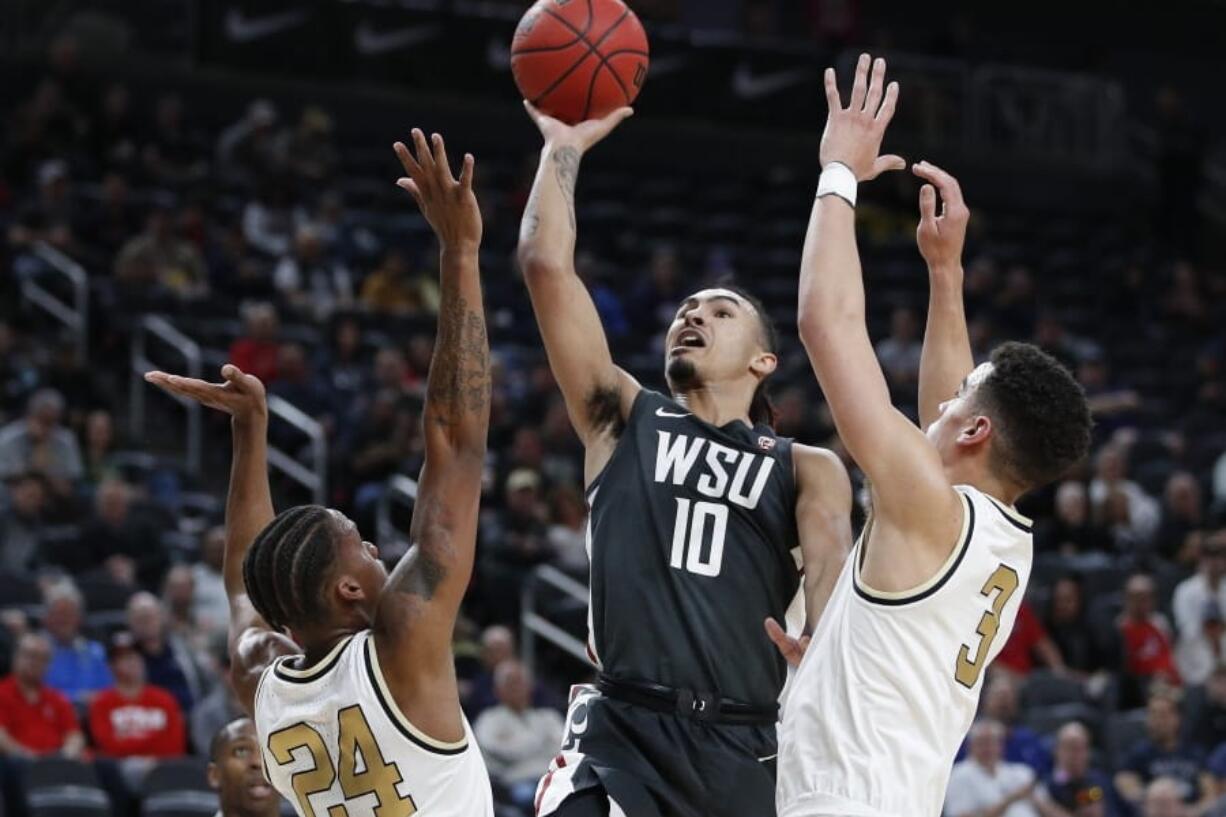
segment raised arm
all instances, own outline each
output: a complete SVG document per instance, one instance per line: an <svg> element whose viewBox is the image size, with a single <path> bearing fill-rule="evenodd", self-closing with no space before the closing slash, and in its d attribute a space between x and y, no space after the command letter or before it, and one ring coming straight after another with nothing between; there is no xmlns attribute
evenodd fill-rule
<svg viewBox="0 0 1226 817"><path fill-rule="evenodd" d="M798 321L801 337L831 409L841 440L872 483L875 530L884 525L908 531L910 537L953 545L961 520L960 502L946 479L937 453L917 427L892 406L884 376L874 353L866 326L864 289L854 229L854 207L839 195L821 195L814 204L802 259ZM874 178L881 172L906 166L899 156L878 156L885 129L892 116L898 96L897 83L884 87L885 62L877 59L869 82L869 57L860 56L848 108L843 108L832 69L824 77L830 112L820 151L823 169L837 162L852 172L857 182Z"/></svg>
<svg viewBox="0 0 1226 817"><path fill-rule="evenodd" d="M575 190L580 163L584 153L633 112L625 107L604 118L570 126L543 114L525 101L525 105L546 141L520 230L518 257L553 373L560 386L573 425L588 450L589 478L601 466L603 443L615 435L619 421L625 417L638 391L638 384L614 364L600 319L588 290L574 269L576 237Z"/></svg>
<svg viewBox="0 0 1226 817"><path fill-rule="evenodd" d="M256 684L265 667L279 655L300 652L287 636L272 630L256 612L248 597L243 578L243 564L249 545L275 516L268 479L266 438L268 421L265 388L258 378L242 372L236 365L228 364L221 369L222 383L214 383L157 372L146 373L146 380L169 392L230 414L232 433L232 466L226 506L223 576L230 607L229 640L231 659L231 677L236 691L245 708L251 712Z"/></svg>
<svg viewBox="0 0 1226 817"><path fill-rule="evenodd" d="M437 736L462 736L451 648L455 620L472 574L490 404L490 360L478 268L482 223L473 187L474 159L466 154L458 180L452 175L442 137L435 133L429 146L421 130L413 130L414 151L399 142L394 147L407 175L397 183L413 197L439 240L441 299L434 351L428 377L423 418L425 454L410 531L412 547L392 572L381 594L372 629L386 678L396 701L415 724Z"/></svg>
<svg viewBox="0 0 1226 817"><path fill-rule="evenodd" d="M928 267L930 286L928 313L919 377L919 415L921 428L926 428L938 418L940 403L952 398L974 365L964 309L962 254L970 212L964 202L959 184L953 176L928 162L921 162L913 166L913 172L928 182L920 190L920 222L917 229L917 242ZM942 205L938 216L937 207L938 191Z"/></svg>

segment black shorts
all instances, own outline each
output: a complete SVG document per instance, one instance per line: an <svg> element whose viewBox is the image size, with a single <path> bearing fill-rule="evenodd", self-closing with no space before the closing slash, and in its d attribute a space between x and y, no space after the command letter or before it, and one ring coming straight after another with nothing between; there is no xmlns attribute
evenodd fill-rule
<svg viewBox="0 0 1226 817"><path fill-rule="evenodd" d="M593 685L572 686L567 722L562 749L539 784L536 797L536 817L552 815L570 796L594 789L603 789L610 801L610 814L628 817L772 817L775 813L775 767L777 741L775 725L733 725L700 721L674 714L658 712L604 696Z"/></svg>

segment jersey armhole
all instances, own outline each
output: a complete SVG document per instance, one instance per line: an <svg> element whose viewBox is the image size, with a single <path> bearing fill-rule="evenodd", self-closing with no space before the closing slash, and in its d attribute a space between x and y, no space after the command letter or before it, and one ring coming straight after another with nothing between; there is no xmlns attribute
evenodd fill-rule
<svg viewBox="0 0 1226 817"><path fill-rule="evenodd" d="M464 753L469 747L469 727L463 715L461 715L466 737L456 742L441 741L431 737L413 725L396 703L384 678L380 665L373 638L368 636L362 645L364 666L370 683L375 696L388 719L405 738L422 750L440 755L452 756Z"/></svg>
<svg viewBox="0 0 1226 817"><path fill-rule="evenodd" d="M585 498L590 504L591 500L618 453L626 441L649 401L648 395L663 399L663 395L640 385L639 390L632 403L631 409L625 420L625 426L617 440L607 460L600 470L586 486L584 492Z"/></svg>

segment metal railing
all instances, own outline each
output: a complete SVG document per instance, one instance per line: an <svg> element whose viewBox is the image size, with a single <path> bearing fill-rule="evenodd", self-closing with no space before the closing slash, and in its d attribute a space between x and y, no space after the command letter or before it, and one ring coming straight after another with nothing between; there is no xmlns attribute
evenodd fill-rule
<svg viewBox="0 0 1226 817"><path fill-rule="evenodd" d="M381 557L386 560L393 561L403 556L411 545L409 531L400 529L394 521L392 515L393 507L397 504L414 505L417 499L418 483L410 477L400 474L395 474L388 480L376 510L376 542L379 547Z"/></svg>
<svg viewBox="0 0 1226 817"><path fill-rule="evenodd" d="M130 426L133 437L139 439L143 436L146 417L145 395L152 387L144 379L144 374L158 367L148 356L148 338L153 337L177 352L183 358L185 375L200 379L203 369L203 358L199 344L181 332L162 316L146 315L140 319L132 335L130 386ZM186 411L186 467L190 473L198 473L201 467L202 423L202 406L195 401L175 395L169 395Z"/></svg>
<svg viewBox="0 0 1226 817"><path fill-rule="evenodd" d="M545 617L537 609L539 588L545 586L554 589L586 606L590 603L590 592L584 584L550 565L542 565L535 569L525 582L522 590L521 625L522 658L529 667L535 668L537 638L542 638L578 660L590 664L585 643Z"/></svg>
<svg viewBox="0 0 1226 817"><path fill-rule="evenodd" d="M326 433L322 424L289 402L275 395L268 395L268 406L270 417L276 417L297 429L307 437L310 465L305 465L290 453L270 443L268 447L269 466L305 488L311 495L316 504L326 504L327 446Z"/></svg>
<svg viewBox="0 0 1226 817"><path fill-rule="evenodd" d="M71 303L65 301L38 282L36 273L23 276L20 287L22 297L68 328L73 333L78 353L84 359L87 352L89 329L89 286L87 273L77 262L42 240L34 244L33 254L46 264L46 270L66 279L72 291Z"/></svg>

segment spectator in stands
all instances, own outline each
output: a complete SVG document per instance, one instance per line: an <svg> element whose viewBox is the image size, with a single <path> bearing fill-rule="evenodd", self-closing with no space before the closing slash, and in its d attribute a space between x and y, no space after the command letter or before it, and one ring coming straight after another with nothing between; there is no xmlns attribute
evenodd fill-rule
<svg viewBox="0 0 1226 817"><path fill-rule="evenodd" d="M971 729L969 739L970 750L968 758L955 764L949 780L944 813L949 817L978 817L985 814L993 814L1002 817L1040 817L1034 801L1036 785L1035 772L1028 766L1003 760L1005 727L996 721L985 719L976 722Z"/></svg>
<svg viewBox="0 0 1226 817"><path fill-rule="evenodd" d="M1120 692L1125 704L1143 699L1150 683L1156 680L1177 684L1180 680L1174 660L1171 628L1165 616L1156 610L1155 592L1152 578L1145 574L1139 573L1130 577L1125 585L1123 611L1116 627L1120 634L1125 687Z"/></svg>
<svg viewBox="0 0 1226 817"><path fill-rule="evenodd" d="M111 580L123 585L159 588L168 563L168 558L151 523L134 506L133 488L119 479L108 479L99 485L94 498L94 512L83 528L80 547L66 567L78 573L101 568Z"/></svg>
<svg viewBox="0 0 1226 817"><path fill-rule="evenodd" d="M1195 719L1193 725L1193 739L1197 745L1207 748L1215 747L1226 742L1226 665L1219 664L1209 675L1204 688L1204 704L1198 711L1191 713Z"/></svg>
<svg viewBox="0 0 1226 817"><path fill-rule="evenodd" d="M264 777L260 744L254 723L250 718L243 717L231 721L210 737L206 737L208 748L202 755L209 757L208 776L209 786L218 791L220 807L216 817L278 817L282 800Z"/></svg>
<svg viewBox="0 0 1226 817"><path fill-rule="evenodd" d="M345 408L354 404L367 384L370 365L370 361L362 347L361 323L351 317L343 317L337 321L333 329L330 347L320 355L315 369L326 377L333 404L344 412Z"/></svg>
<svg viewBox="0 0 1226 817"><path fill-rule="evenodd" d="M332 428L334 407L325 381L315 376L309 366L306 353L302 345L295 343L286 343L281 346L277 366L277 378L268 387L268 392L284 399L308 415L324 424L326 428ZM301 439L291 432L289 440Z"/></svg>
<svg viewBox="0 0 1226 817"><path fill-rule="evenodd" d="M376 393L365 414L358 417L347 444L349 450L347 475L355 485L355 505L360 508L371 507L382 496L388 477L397 472L413 452L413 445L417 433L415 426L416 415L406 407L400 393L384 389Z"/></svg>
<svg viewBox="0 0 1226 817"><path fill-rule="evenodd" d="M633 289L628 301L629 313L636 332L644 337L651 337L659 334L672 320L675 314L674 306L685 297L678 250L672 244L661 244L652 249L649 264L649 274Z"/></svg>
<svg viewBox="0 0 1226 817"><path fill-rule="evenodd" d="M1221 609L1226 609L1226 528L1205 538L1199 549L1196 574L1178 583L1175 589L1172 601L1172 611L1179 638L1193 638L1199 635L1202 616L1208 601L1216 601Z"/></svg>
<svg viewBox="0 0 1226 817"><path fill-rule="evenodd" d="M96 487L108 478L117 478L119 474L112 461L116 446L116 438L113 417L110 412L102 409L96 409L87 415L85 423L83 455L84 473L85 481L91 486Z"/></svg>
<svg viewBox="0 0 1226 817"><path fill-rule="evenodd" d="M276 125L278 117L276 107L266 99L255 99L249 106L243 117L224 130L219 137L217 145L217 156L220 170L229 178L240 184L249 184L279 169Z"/></svg>
<svg viewBox="0 0 1226 817"><path fill-rule="evenodd" d="M186 646L168 631L165 611L156 597L146 591L135 594L129 601L127 609L127 624L142 658L149 683L164 689L173 695L183 712L189 712L201 691L201 674Z"/></svg>
<svg viewBox="0 0 1226 817"><path fill-rule="evenodd" d="M1220 745L1212 752L1206 763L1206 770L1212 778L1212 785L1213 791L1211 803L1203 817L1226 817L1226 745Z"/></svg>
<svg viewBox="0 0 1226 817"><path fill-rule="evenodd" d="M163 582L161 596L163 608L166 612L168 630L172 636L193 647L203 634L195 621L195 588L194 577L191 567L185 564L177 564L169 569Z"/></svg>
<svg viewBox="0 0 1226 817"><path fill-rule="evenodd" d="M994 671L986 683L981 710L982 717L992 721L1003 729L1003 758L1011 763L1022 763L1041 775L1045 774L1051 769L1051 756L1042 738L1030 728L1017 723L1020 711L1018 685L1013 675Z"/></svg>
<svg viewBox="0 0 1226 817"><path fill-rule="evenodd" d="M553 555L548 538L548 510L541 498L541 478L537 472L528 468L517 468L507 477L504 490L505 508L500 512L493 510L482 514L482 541L489 544L484 567L488 584L487 590L498 620L517 620L519 608L519 588L532 568L551 559Z"/></svg>
<svg viewBox="0 0 1226 817"><path fill-rule="evenodd" d="M1094 516L1101 526L1114 529L1118 544L1146 544L1156 531L1159 521L1159 507L1155 500L1144 491L1139 484L1127 478L1127 452L1123 442L1113 441L1104 446L1097 455L1095 476L1090 484L1089 493Z"/></svg>
<svg viewBox="0 0 1226 817"><path fill-rule="evenodd" d="M474 724L474 735L483 752L492 777L507 788L515 805L525 808L531 807L542 769L547 768L561 742L564 724L560 714L548 708L534 708L531 701L533 684L530 672L522 662L514 659L502 662L494 672L495 691L499 704L483 712Z"/></svg>
<svg viewBox="0 0 1226 817"><path fill-rule="evenodd" d="M0 509L0 568L15 573L25 573L33 570L43 562L45 554L41 545L45 521L49 513L49 491L46 486L46 480L39 475L28 473L19 475L7 481L7 500Z"/></svg>
<svg viewBox="0 0 1226 817"><path fill-rule="evenodd" d="M1215 667L1219 666L1226 655L1226 627L1223 620L1223 610L1216 599L1209 599L1204 605L1198 620L1200 626L1194 634L1179 636L1175 651L1176 665L1183 683L1195 686L1204 684Z"/></svg>
<svg viewBox="0 0 1226 817"><path fill-rule="evenodd" d="M244 311L245 334L234 341L229 350L229 360L245 372L254 375L266 384L276 379L279 348L277 339L279 332L279 321L276 311L270 303L249 304Z"/></svg>
<svg viewBox="0 0 1226 817"><path fill-rule="evenodd" d="M420 286L420 281L410 277L408 261L399 249L391 249L384 254L378 265L365 279L361 288L361 300L366 309L372 312L399 315L421 312L427 309L427 299Z"/></svg>
<svg viewBox="0 0 1226 817"><path fill-rule="evenodd" d="M1010 672L1020 677L1028 676L1037 661L1040 665L1058 673L1064 673L1066 669L1064 660L1057 645L1048 634L1040 618L1027 600L1023 599L1012 632L998 656L994 668L998 671Z"/></svg>
<svg viewBox="0 0 1226 817"><path fill-rule="evenodd" d="M1052 584L1045 627L1063 658L1067 671L1084 679L1107 668L1108 659L1104 645L1100 644L1085 615L1082 584L1078 577L1064 575Z"/></svg>
<svg viewBox="0 0 1226 817"><path fill-rule="evenodd" d="M894 308L891 318L891 327L889 335L877 343L876 352L881 365L889 380L893 391L899 394L907 394L909 400L913 397L918 378L922 345L919 335L919 325L914 310L904 306Z"/></svg>
<svg viewBox="0 0 1226 817"><path fill-rule="evenodd" d="M514 634L508 627L501 625L491 625L482 632L481 641L480 657L482 668L474 678L466 702L466 707L469 717L475 719L481 712L497 703L494 687L494 673L502 663L514 659L516 655L516 643Z"/></svg>
<svg viewBox="0 0 1226 817"><path fill-rule="evenodd" d="M1179 780L1168 777L1160 777L1151 782L1145 791L1143 807L1141 817L1192 817L1192 812L1181 797L1182 784ZM1200 814L1200 808L1193 813Z"/></svg>
<svg viewBox="0 0 1226 817"><path fill-rule="evenodd" d="M1088 730L1081 723L1071 722L1060 728L1056 738L1054 767L1050 775L1045 778L1036 795L1045 817L1050 813L1045 806L1054 805L1064 811L1054 813L1049 817L1107 817L1111 813L1110 804L1111 782L1104 773L1091 767L1091 738Z"/></svg>
<svg viewBox="0 0 1226 817"><path fill-rule="evenodd" d="M1165 776L1178 781L1179 796L1187 803L1207 807L1211 797L1212 782L1201 767L1204 757L1200 749L1181 739L1180 696L1178 690L1167 687L1156 687L1150 695L1147 707L1147 737L1132 748L1115 777L1115 784L1118 795L1134 808L1140 808L1146 798L1145 787L1155 780Z"/></svg>
<svg viewBox="0 0 1226 817"><path fill-rule="evenodd" d="M1092 341L1078 337L1069 332L1064 324L1052 312L1044 311L1039 313L1035 324L1034 341L1038 346L1059 360L1075 372L1082 361L1101 357L1101 349Z"/></svg>
<svg viewBox="0 0 1226 817"><path fill-rule="evenodd" d="M45 677L52 655L52 648L46 637L28 632L18 640L12 674L0 681L0 756L23 759L56 754L71 758L79 757L86 745L73 706L66 697L46 684Z"/></svg>
<svg viewBox="0 0 1226 817"><path fill-rule="evenodd" d="M166 93L156 100L153 131L141 152L145 171L156 183L175 188L203 178L207 175L209 167L206 145L202 137L191 128L185 119L183 99L175 93Z"/></svg>
<svg viewBox="0 0 1226 817"><path fill-rule="evenodd" d="M354 285L352 275L345 266L325 256L324 247L318 228L308 222L297 226L291 252L282 255L276 265L273 276L275 286L283 298L295 309L320 321L326 321L336 310L350 307L354 301Z"/></svg>
<svg viewBox="0 0 1226 817"><path fill-rule="evenodd" d="M284 182L272 179L263 179L258 186L258 195L246 204L242 216L242 232L247 245L266 258L278 259L291 252L296 228L305 219L299 208L294 207L290 191ZM259 176L250 176L247 180L259 179Z"/></svg>
<svg viewBox="0 0 1226 817"><path fill-rule="evenodd" d="M551 521L547 534L549 546L555 556L555 563L560 569L579 577L586 577L589 569L589 560L586 548L586 531L587 507L582 494L571 484L563 483L554 488L550 495Z"/></svg>
<svg viewBox="0 0 1226 817"><path fill-rule="evenodd" d="M43 476L57 496L67 497L84 474L80 452L75 435L60 424L66 407L61 395L53 390L44 389L37 392L30 398L25 417L0 428L0 479L10 479L23 474L34 473Z"/></svg>
<svg viewBox="0 0 1226 817"><path fill-rule="evenodd" d="M244 711L234 692L229 676L230 666L228 639L224 633L214 637L211 644L212 674L217 680L209 694L196 704L190 714L190 733L194 750L199 755L208 757L211 737L215 735L227 724L242 716Z"/></svg>
<svg viewBox="0 0 1226 817"><path fill-rule="evenodd" d="M229 620L229 602L225 589L223 569L225 542L225 529L221 526L215 526L207 530L201 538L200 551L200 561L190 566L195 587L193 614L195 621L205 635L223 634L227 631Z"/></svg>
<svg viewBox="0 0 1226 817"><path fill-rule="evenodd" d="M1196 558L1193 545L1196 540L1195 534L1207 527L1208 519L1204 509L1201 486L1194 475L1185 471L1178 471L1171 475L1166 482L1160 522L1154 540L1155 549L1165 558L1183 564L1191 564Z"/></svg>
<svg viewBox="0 0 1226 817"><path fill-rule="evenodd" d="M1039 526L1035 537L1038 548L1045 551L1058 551L1068 555L1098 551L1105 552L1110 550L1112 542L1105 530L1097 525L1092 518L1087 489L1083 483L1070 480L1060 484L1056 491L1054 516Z"/></svg>
<svg viewBox="0 0 1226 817"><path fill-rule="evenodd" d="M80 592L70 581L64 580L49 586L44 594L45 613L43 623L53 649L51 662L44 681L76 703L88 703L97 692L108 687L113 683L104 648L100 643L84 637L81 632L84 610L84 600Z"/></svg>
<svg viewBox="0 0 1226 817"><path fill-rule="evenodd" d="M126 632L119 632L112 637L107 651L115 681L114 687L98 694L90 705L89 712L91 734L100 754L112 758L148 759L181 756L186 750L186 732L182 711L175 699L168 691L147 682L144 660L132 635Z"/></svg>
<svg viewBox="0 0 1226 817"><path fill-rule="evenodd" d="M203 257L196 246L177 235L175 222L176 214L168 205L158 205L148 215L144 232L132 237L121 249L115 261L115 278L131 292L141 294L148 288L156 288L158 292L183 300L196 300L208 294L208 276Z"/></svg>
<svg viewBox="0 0 1226 817"><path fill-rule="evenodd" d="M325 181L332 176L338 164L339 154L333 140L333 120L321 107L311 105L303 109L298 123L294 129L281 134L275 148L280 162L294 177L317 183Z"/></svg>

